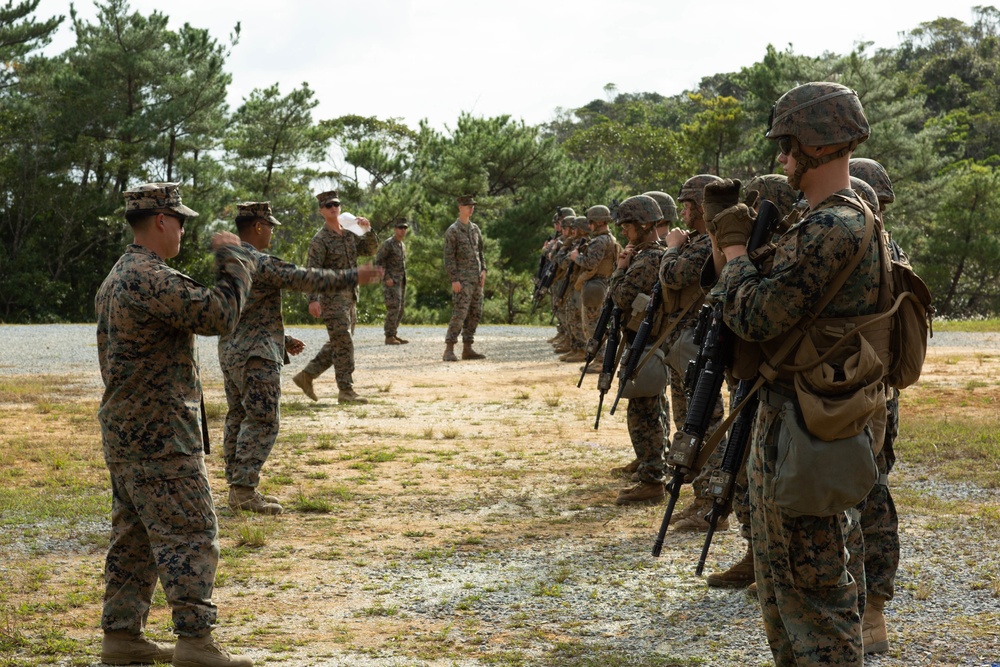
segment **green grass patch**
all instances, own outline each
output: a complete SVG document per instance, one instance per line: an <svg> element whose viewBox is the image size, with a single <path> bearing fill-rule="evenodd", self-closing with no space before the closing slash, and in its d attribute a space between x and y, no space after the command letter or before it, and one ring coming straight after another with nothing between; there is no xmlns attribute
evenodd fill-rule
<svg viewBox="0 0 1000 667"><path fill-rule="evenodd" d="M951 482L966 481L988 488L1000 488L1000 417L967 417L957 418L929 414L912 417L903 416L900 435L895 444L895 448L902 460L921 466Z"/></svg>
<svg viewBox="0 0 1000 667"><path fill-rule="evenodd" d="M1000 319L996 318L988 319L966 320L934 320L933 327L935 331L948 332L960 332L985 333L1000 332Z"/></svg>

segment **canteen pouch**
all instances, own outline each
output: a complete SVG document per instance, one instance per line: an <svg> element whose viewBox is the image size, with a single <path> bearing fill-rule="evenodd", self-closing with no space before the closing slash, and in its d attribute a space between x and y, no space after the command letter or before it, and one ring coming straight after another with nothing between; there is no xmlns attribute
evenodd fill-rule
<svg viewBox="0 0 1000 667"><path fill-rule="evenodd" d="M668 373L664 355L661 349L657 348L653 351L653 356L639 369L635 377L627 383L622 395L626 399L657 396L664 391L668 380ZM647 346L644 351L644 355L649 352L651 347Z"/></svg>

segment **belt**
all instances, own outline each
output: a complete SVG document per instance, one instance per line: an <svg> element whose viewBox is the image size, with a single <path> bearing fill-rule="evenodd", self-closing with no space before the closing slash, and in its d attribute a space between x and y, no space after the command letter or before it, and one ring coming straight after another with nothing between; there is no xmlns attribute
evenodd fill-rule
<svg viewBox="0 0 1000 667"><path fill-rule="evenodd" d="M758 391L758 397L761 403L765 403L776 409L781 409L786 402L798 403L794 389L780 385L774 384L764 384Z"/></svg>

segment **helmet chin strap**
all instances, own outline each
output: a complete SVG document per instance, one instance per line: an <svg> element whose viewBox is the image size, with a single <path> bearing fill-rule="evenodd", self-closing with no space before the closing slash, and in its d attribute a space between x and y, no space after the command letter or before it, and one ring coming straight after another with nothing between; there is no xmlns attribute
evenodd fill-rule
<svg viewBox="0 0 1000 667"><path fill-rule="evenodd" d="M809 169L815 168L851 153L859 144L859 140L853 140L840 149L827 155L820 157L809 156L803 153L800 142L792 135L791 140L792 144L791 155L796 161L796 168L794 172L788 179L789 186L795 190L799 190L802 176Z"/></svg>

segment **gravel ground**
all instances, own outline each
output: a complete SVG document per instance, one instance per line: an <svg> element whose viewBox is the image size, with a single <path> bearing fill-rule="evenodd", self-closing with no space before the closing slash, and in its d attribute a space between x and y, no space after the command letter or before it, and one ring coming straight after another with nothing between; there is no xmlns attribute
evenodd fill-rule
<svg viewBox="0 0 1000 667"><path fill-rule="evenodd" d="M460 552L425 564L409 561L351 570L347 577L362 578L353 589L364 590L394 582L384 600L412 620L430 623L452 622L464 612L456 607L465 590L482 592L470 610L483 622L468 630L456 622L448 638L467 646L502 643L514 613L539 629L538 645L516 647L529 655L551 651L553 636L568 635L583 643L635 656L660 655L707 665L770 664L756 602L743 592L707 589L693 571L703 536L673 536L660 560L648 556L652 539L617 530L616 521L647 520L645 515L584 506L579 512L607 512L606 533L584 538L576 535L472 554ZM865 664L883 667L926 665L1000 666L1000 606L997 601L1000 573L995 527L983 525L995 520L999 491L930 479L902 461L893 474L894 484L908 492L936 498L984 504L981 518L908 516L902 508L902 561L895 598L887 607L892 653L868 658ZM51 374L79 376L82 382L100 388L93 325L0 326L0 374ZM413 342L399 349L383 346L381 327L360 327L356 336L358 387L391 380L394 372L418 373L423 366L441 368L442 327L404 327L399 333ZM552 334L551 328L481 326L477 348L489 356L490 364L453 364L448 372L485 374L506 361L551 363L552 355L540 341ZM355 654L318 657L311 646L276 655L262 650L249 653L261 664L387 667L410 665L478 667L489 663L476 660L432 660ZM1000 352L999 334L937 333L931 345ZM285 378L300 370L327 337L321 327L289 327L289 333L307 342L306 352L291 363ZM742 543L734 529L716 537L708 567L733 562L741 556ZM209 386L221 384L213 338L199 338L202 373ZM545 518L523 498L505 498L481 511ZM538 595L538 586L552 581L557 569L570 566L573 574L559 596ZM318 583L313 595L344 596L343 578ZM648 510L651 517L663 509Z"/></svg>

